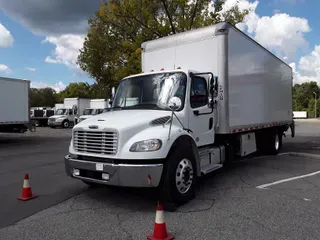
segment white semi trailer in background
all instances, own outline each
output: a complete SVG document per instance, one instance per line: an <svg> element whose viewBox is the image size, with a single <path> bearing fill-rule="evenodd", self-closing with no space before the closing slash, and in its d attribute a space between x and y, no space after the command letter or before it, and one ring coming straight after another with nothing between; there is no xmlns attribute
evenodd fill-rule
<svg viewBox="0 0 320 240"><path fill-rule="evenodd" d="M83 115L79 117L77 122L80 122L89 118L95 115L100 114L107 108L111 106L109 106L109 101L111 100L101 99L91 99L90 102L90 107L84 110Z"/></svg>
<svg viewBox="0 0 320 240"><path fill-rule="evenodd" d="M64 101L63 108L56 109L55 113L56 114L48 118L48 125L53 128L59 126L63 127L64 128L69 128L71 124L72 125L76 125L76 119L80 117L83 113L84 110L90 106L90 99L80 98L65 98Z"/></svg>
<svg viewBox="0 0 320 240"><path fill-rule="evenodd" d="M79 123L73 128L69 151L65 158L65 166L67 174L88 184L99 184L134 187L158 187L163 200L178 203L188 201L194 196L196 179L200 177L258 151L267 154L277 154L281 149L284 132L291 128L293 138L294 132L292 105L292 69L284 62L229 23L224 22L218 24L142 43L142 73L124 78L119 84L112 105L112 110Z"/></svg>
<svg viewBox="0 0 320 240"><path fill-rule="evenodd" d="M0 77L0 132L15 133L25 133L28 129L33 132L36 131L34 124L31 123L30 116L29 96L30 88L30 81L18 79Z"/></svg>

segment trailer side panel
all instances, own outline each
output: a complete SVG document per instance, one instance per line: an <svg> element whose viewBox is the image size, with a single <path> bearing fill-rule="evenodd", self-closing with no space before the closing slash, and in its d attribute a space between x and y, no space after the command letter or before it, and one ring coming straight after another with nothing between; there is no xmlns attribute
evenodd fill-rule
<svg viewBox="0 0 320 240"><path fill-rule="evenodd" d="M22 80L16 79L0 78L0 112L3 114L0 114L0 124L17 124L21 123L23 124L28 123L30 119L29 98L29 81Z"/></svg>
<svg viewBox="0 0 320 240"><path fill-rule="evenodd" d="M243 128L260 127L267 125L279 124L292 121L292 68L279 59L247 36L233 28L230 27L228 37L228 72L229 110L229 126L231 132L242 130Z"/></svg>

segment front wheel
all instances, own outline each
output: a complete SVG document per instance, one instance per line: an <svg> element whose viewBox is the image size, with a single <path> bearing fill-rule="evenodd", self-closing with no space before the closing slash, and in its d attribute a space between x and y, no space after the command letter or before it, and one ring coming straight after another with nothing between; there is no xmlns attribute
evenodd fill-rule
<svg viewBox="0 0 320 240"><path fill-rule="evenodd" d="M69 128L70 124L68 120L65 120L65 122L64 120L62 124L63 128Z"/></svg>
<svg viewBox="0 0 320 240"><path fill-rule="evenodd" d="M194 198L195 194L195 186L197 178L197 173L196 168L195 159L192 152L189 148L175 148L165 163L162 182L161 187L163 200L180 204L184 203Z"/></svg>

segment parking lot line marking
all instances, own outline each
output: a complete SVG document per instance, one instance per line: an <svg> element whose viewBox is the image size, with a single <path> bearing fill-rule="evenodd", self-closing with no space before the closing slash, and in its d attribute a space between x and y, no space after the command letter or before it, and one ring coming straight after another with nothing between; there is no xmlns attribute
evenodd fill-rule
<svg viewBox="0 0 320 240"><path fill-rule="evenodd" d="M260 185L255 188L264 189L265 189L270 186L275 185L286 182L292 181L298 179L304 178L312 176L319 174L320 174L320 171L318 171L304 175L302 175L294 177L281 180L274 182L261 185Z"/></svg>

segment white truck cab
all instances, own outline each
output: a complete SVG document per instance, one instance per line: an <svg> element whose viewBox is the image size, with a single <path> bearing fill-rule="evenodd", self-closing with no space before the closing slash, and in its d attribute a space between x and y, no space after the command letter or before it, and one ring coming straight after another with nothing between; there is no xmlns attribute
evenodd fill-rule
<svg viewBox="0 0 320 240"><path fill-rule="evenodd" d="M76 114L73 108L60 108L56 110L54 115L48 118L48 125L53 128L60 126L64 128L68 128L70 127L70 123L74 122L74 121Z"/></svg>
<svg viewBox="0 0 320 240"><path fill-rule="evenodd" d="M269 154L276 154L281 150L283 133L293 127L292 112L292 69L286 64L230 24L222 23L186 32L143 43L142 48L142 66L144 73L126 77L119 82L110 111L92 117L74 126L68 153L65 157L65 167L67 175L85 182L90 185L99 184L134 187L158 187L163 200L180 203L190 200L195 195L195 185L197 178L229 164L238 159L259 151Z"/></svg>

